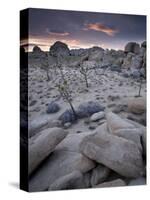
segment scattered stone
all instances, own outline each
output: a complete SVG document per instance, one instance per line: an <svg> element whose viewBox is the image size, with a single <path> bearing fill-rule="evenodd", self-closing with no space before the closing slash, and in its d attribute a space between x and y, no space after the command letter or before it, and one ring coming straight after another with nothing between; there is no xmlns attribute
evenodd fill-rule
<svg viewBox="0 0 150 200"><path fill-rule="evenodd" d="M94 113L91 117L90 120L93 122L97 121L104 118L105 117L105 113L101 111L101 112Z"/></svg>
<svg viewBox="0 0 150 200"><path fill-rule="evenodd" d="M72 124L69 122L68 122L64 124L64 128L67 129L67 128L71 127Z"/></svg>
<svg viewBox="0 0 150 200"><path fill-rule="evenodd" d="M31 102L29 106L34 106L35 105L37 101L35 100L31 101Z"/></svg>
<svg viewBox="0 0 150 200"><path fill-rule="evenodd" d="M120 98L120 96L118 95L110 95L106 98L111 101L119 100Z"/></svg>
<svg viewBox="0 0 150 200"><path fill-rule="evenodd" d="M93 130L97 128L95 127L97 126L91 125L89 126L89 130Z"/></svg>

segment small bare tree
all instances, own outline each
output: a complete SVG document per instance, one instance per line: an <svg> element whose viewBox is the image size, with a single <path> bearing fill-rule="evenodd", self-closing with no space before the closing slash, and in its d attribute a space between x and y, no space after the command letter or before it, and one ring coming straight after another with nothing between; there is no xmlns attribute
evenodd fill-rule
<svg viewBox="0 0 150 200"><path fill-rule="evenodd" d="M135 97L141 97L141 93L142 85L142 78L141 76L139 82L139 86L138 95Z"/></svg>
<svg viewBox="0 0 150 200"><path fill-rule="evenodd" d="M46 54L44 60L43 60L41 68L45 70L47 78L47 81L50 81L51 79L51 78L49 74L49 67L48 54Z"/></svg>
<svg viewBox="0 0 150 200"><path fill-rule="evenodd" d="M87 66L83 65L83 61L80 65L80 72L83 76L86 84L87 89L89 86L88 80L89 70Z"/></svg>
<svg viewBox="0 0 150 200"><path fill-rule="evenodd" d="M57 58L56 66L58 70L58 75L59 73L58 77L60 77L60 79L58 78L59 80L57 84L56 85L61 96L62 97L67 101L70 106L71 110L72 110L73 114L77 120L77 114L72 103L72 100L71 91L70 91L68 82L63 71L63 69L62 65L60 61L61 57L60 59Z"/></svg>

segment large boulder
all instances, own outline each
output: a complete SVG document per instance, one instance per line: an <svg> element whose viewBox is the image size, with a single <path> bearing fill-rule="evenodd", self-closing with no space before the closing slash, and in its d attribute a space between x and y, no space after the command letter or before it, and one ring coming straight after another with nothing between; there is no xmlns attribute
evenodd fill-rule
<svg viewBox="0 0 150 200"><path fill-rule="evenodd" d="M88 184L85 183L87 182L85 182L83 174L79 171L75 171L73 172L72 172L66 175L59 178L53 183L49 186L48 190L59 190L72 189L76 189L87 188Z"/></svg>
<svg viewBox="0 0 150 200"><path fill-rule="evenodd" d="M50 48L50 55L55 56L53 57L65 56L69 56L70 55L70 51L67 45L68 44L66 44L62 42L58 41L54 43Z"/></svg>
<svg viewBox="0 0 150 200"><path fill-rule="evenodd" d="M146 112L146 102L145 98L141 97L137 97L139 98L132 98L128 100L128 111L135 114L141 114L145 112Z"/></svg>
<svg viewBox="0 0 150 200"><path fill-rule="evenodd" d="M126 121L116 114L112 113L113 112L108 112L107 114L106 112L107 125L110 132L111 133L113 133L118 130L123 129L131 129L136 127L132 124Z"/></svg>
<svg viewBox="0 0 150 200"><path fill-rule="evenodd" d="M29 181L29 191L33 192L34 191L41 191L48 190L49 186L61 177L71 173L75 171L80 171L81 173L85 173L89 171L95 167L95 163L91 160L86 157L80 153L68 151L58 150L56 151L54 151L45 161L41 166L31 177Z"/></svg>
<svg viewBox="0 0 150 200"><path fill-rule="evenodd" d="M64 140L63 140L57 145L56 150L65 151L77 152L80 153L80 145L84 138L88 135L93 134L90 131L88 132L83 132L79 134L73 133L75 134L68 134Z"/></svg>
<svg viewBox="0 0 150 200"><path fill-rule="evenodd" d="M137 54L139 53L140 49L140 45L138 43L132 42L130 42L126 44L125 48L125 52L128 52L126 53L131 52Z"/></svg>
<svg viewBox="0 0 150 200"><path fill-rule="evenodd" d="M135 179L129 180L131 181L127 184L130 186L142 185L146 185L146 178L144 177L140 177Z"/></svg>
<svg viewBox="0 0 150 200"><path fill-rule="evenodd" d="M35 118L34 120L30 120L28 123L28 131L29 137L32 137L33 136L39 132L43 130L48 128L59 127L61 126L61 122L58 120L50 120L48 116L46 115L40 115L40 116Z"/></svg>
<svg viewBox="0 0 150 200"><path fill-rule="evenodd" d="M99 163L104 165L113 170L119 174L126 177L138 177L144 174L143 170L144 172L143 165L142 154L137 144L136 144L132 141L128 140L124 138L109 134L107 131L107 128L104 132L104 124L101 131L101 128L97 129L95 133L86 137L85 137L80 146L80 149L82 153L91 159Z"/></svg>
<svg viewBox="0 0 150 200"><path fill-rule="evenodd" d="M106 182L96 185L95 188L100 188L111 187L115 187L126 186L125 180L124 182L122 179L117 179L115 180Z"/></svg>
<svg viewBox="0 0 150 200"><path fill-rule="evenodd" d="M97 102L91 101L87 101L89 102L85 102L81 104L80 104L77 110L78 117L81 118L88 117L95 113L102 111L104 111L105 107L101 105Z"/></svg>
<svg viewBox="0 0 150 200"><path fill-rule="evenodd" d="M53 152L57 144L61 142L66 136L68 133L69 132L62 130L64 129L58 128L48 128L50 129L43 130L38 137L34 140L33 140L29 146L29 174L31 174L39 165L51 152Z"/></svg>
<svg viewBox="0 0 150 200"><path fill-rule="evenodd" d="M111 170L105 166L100 164L97 166L97 167L92 170L91 175L91 186L93 187L95 185L99 184L103 182L107 179L109 175Z"/></svg>

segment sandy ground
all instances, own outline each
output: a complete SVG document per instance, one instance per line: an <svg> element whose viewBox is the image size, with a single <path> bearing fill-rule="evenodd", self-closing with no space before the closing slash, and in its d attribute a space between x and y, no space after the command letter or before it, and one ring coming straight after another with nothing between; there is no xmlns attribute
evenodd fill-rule
<svg viewBox="0 0 150 200"><path fill-rule="evenodd" d="M75 108L80 104L86 101L98 101L102 105L111 110L115 106L121 103L125 102L131 97L133 97L138 94L139 82L130 77L126 78L121 75L121 73L115 72L109 71L111 70L106 70L104 75L102 75L103 71L104 70L100 69L95 72L95 70L90 70L88 77L89 87L90 88L86 88L84 79L78 69L66 68L64 71L65 77L68 82L69 88L72 98L72 102ZM50 120L58 119L58 118L65 110L69 108L69 104L61 97L56 85L61 76L57 75L56 77L54 70L50 70L49 73L52 79L49 81L46 80L46 72L38 67L38 65L34 66L29 65L29 76L28 80L29 94L29 105L28 103L29 111L29 121L35 120L36 118L44 116ZM96 126L98 122L90 124L85 123L85 119L80 120L76 123L69 128L70 133L75 133L83 132L89 130L89 126ZM61 107L60 111L54 114L47 114L46 112L48 104L52 101L56 101ZM146 84L144 81L142 85L141 95L144 97L146 96ZM114 101L111 100L110 95L116 97Z"/></svg>

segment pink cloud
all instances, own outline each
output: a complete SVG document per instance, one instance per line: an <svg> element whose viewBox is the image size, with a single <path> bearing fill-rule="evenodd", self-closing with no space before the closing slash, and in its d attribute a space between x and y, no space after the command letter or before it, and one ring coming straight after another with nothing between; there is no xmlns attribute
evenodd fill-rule
<svg viewBox="0 0 150 200"><path fill-rule="evenodd" d="M103 24L99 23L88 23L90 24L85 24L86 27L82 30L88 31L86 30L92 30L102 32L110 36L114 36L115 34L119 32L120 31L114 28L111 28Z"/></svg>

